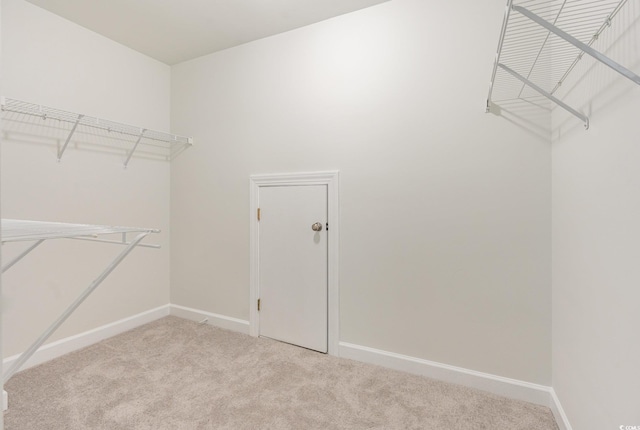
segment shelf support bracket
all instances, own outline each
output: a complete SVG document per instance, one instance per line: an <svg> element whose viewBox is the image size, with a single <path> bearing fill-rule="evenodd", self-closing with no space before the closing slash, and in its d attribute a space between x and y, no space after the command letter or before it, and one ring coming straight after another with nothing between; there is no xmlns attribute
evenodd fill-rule
<svg viewBox="0 0 640 430"><path fill-rule="evenodd" d="M575 46L582 51L586 53L637 84L640 85L640 77L628 69L584 43L555 26L532 12L521 6L513 5L512 9L516 11Z"/></svg>
<svg viewBox="0 0 640 430"><path fill-rule="evenodd" d="M567 111L580 119L585 123L585 129L589 129L589 118L583 114L574 109L562 101L552 95L529 80L519 74L510 68L499 62L497 66L504 70L529 87L566 110Z"/></svg>
<svg viewBox="0 0 640 430"><path fill-rule="evenodd" d="M42 243L44 242L44 238L34 243L9 262L5 264L2 268L1 272L3 273L27 255Z"/></svg>
<svg viewBox="0 0 640 430"><path fill-rule="evenodd" d="M491 110L491 101L494 83L495 83L496 74L500 58L506 32L507 26L512 8L513 0L508 0L507 6L505 10L505 14L503 22L501 29L497 51L495 56L491 79L490 81L488 94L487 98L486 113L489 113Z"/></svg>
<svg viewBox="0 0 640 430"><path fill-rule="evenodd" d="M3 374L3 383L7 382L55 331L75 310L104 280L124 259L150 232L145 232L138 235L107 267L80 295L58 318L27 350L23 352Z"/></svg>
<svg viewBox="0 0 640 430"><path fill-rule="evenodd" d="M131 150L128 154L126 159L124 163L124 167L126 168L132 156L144 135L144 134L147 130L146 129L142 129L132 149Z"/></svg>
<svg viewBox="0 0 640 430"><path fill-rule="evenodd" d="M79 123L84 116L83 114L79 114L77 119L74 124L64 144L58 153L57 161L60 162L63 155L73 135L74 134Z"/></svg>

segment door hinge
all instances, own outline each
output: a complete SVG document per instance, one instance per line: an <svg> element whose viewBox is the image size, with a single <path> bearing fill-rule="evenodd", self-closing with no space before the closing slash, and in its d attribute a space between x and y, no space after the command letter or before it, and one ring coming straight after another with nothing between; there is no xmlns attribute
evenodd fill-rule
<svg viewBox="0 0 640 430"><path fill-rule="evenodd" d="M261 305L261 301L259 298L257 301L257 310L260 311Z"/></svg>
<svg viewBox="0 0 640 430"><path fill-rule="evenodd" d="M259 207L257 210L257 220L260 221L261 217L261 210Z"/></svg>

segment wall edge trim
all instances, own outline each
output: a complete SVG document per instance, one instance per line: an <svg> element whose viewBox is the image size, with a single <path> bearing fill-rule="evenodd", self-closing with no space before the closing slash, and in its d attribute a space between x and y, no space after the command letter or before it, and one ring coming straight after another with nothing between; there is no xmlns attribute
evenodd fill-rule
<svg viewBox="0 0 640 430"><path fill-rule="evenodd" d="M249 335L249 321L214 313L174 304L170 304L170 315L193 321L200 322L204 319L208 319L207 324L220 328L229 330Z"/></svg>
<svg viewBox="0 0 640 430"><path fill-rule="evenodd" d="M477 389L510 398L549 407L558 425L560 430L573 430L555 390L551 387L450 365L346 342L339 342L339 357L367 363ZM206 318L209 325L249 335L249 321L174 304L167 304L93 329L46 344L36 352L21 370L26 369L88 346L169 315L199 322ZM19 357L19 353L3 360L3 366L8 366ZM7 402L6 392L3 392L3 401Z"/></svg>
<svg viewBox="0 0 640 430"><path fill-rule="evenodd" d="M43 363L69 353L89 346L111 337L169 315L169 305L164 305L153 309L103 325L99 327L46 344L39 349L24 365L20 370L25 370L29 368ZM21 355L17 354L3 359L3 367L8 367Z"/></svg>
<svg viewBox="0 0 640 430"><path fill-rule="evenodd" d="M550 391L551 400L550 401L550 407L558 425L559 430L573 430L571 425L554 388L551 388Z"/></svg>
<svg viewBox="0 0 640 430"><path fill-rule="evenodd" d="M344 342L340 342L340 357L377 365L464 386L478 389L509 398L525 401L544 406L551 407L551 387L520 380L513 379L491 374L422 359L359 345Z"/></svg>

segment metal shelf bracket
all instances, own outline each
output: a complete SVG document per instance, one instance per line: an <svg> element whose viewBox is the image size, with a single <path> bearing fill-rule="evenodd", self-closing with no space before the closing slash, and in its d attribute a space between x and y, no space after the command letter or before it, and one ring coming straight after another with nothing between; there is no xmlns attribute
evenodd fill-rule
<svg viewBox="0 0 640 430"><path fill-rule="evenodd" d="M124 163L124 167L127 168L129 162L132 156L139 144L143 137L145 132L146 132L146 129L141 129L141 131L137 139L132 148L128 154L126 159Z"/></svg>
<svg viewBox="0 0 640 430"><path fill-rule="evenodd" d="M142 232L126 246L126 247L76 299L31 345L28 349L23 352L3 373L3 384L5 384L22 366L67 319L80 305L107 277L125 258L150 232Z"/></svg>
<svg viewBox="0 0 640 430"><path fill-rule="evenodd" d="M3 385L11 378L82 303L137 246L159 247L157 245L145 244L141 242L151 233L159 233L160 230L146 228L65 223L7 219L1 219L1 228L2 244L14 242L35 242L1 268L3 273L31 252L46 240L53 239L68 239L95 240L100 242L124 245L125 247L108 265L100 274L28 348L7 368L3 369L2 380ZM98 238L103 235L113 235L121 233L121 240L104 240ZM136 233L135 239L128 240L127 233Z"/></svg>
<svg viewBox="0 0 640 430"><path fill-rule="evenodd" d="M501 54L508 22L510 17L510 13L512 9L513 0L508 0L507 5L505 10L505 14L503 22L501 29L497 51L494 62L487 100L486 109L486 113L491 112L491 104L492 94L496 77L496 75Z"/></svg>
<svg viewBox="0 0 640 430"><path fill-rule="evenodd" d="M77 119L73 125L71 130L63 146L62 146L58 152L57 157L57 161L60 162L63 155L72 137L76 130L78 125L84 116L83 114L79 114ZM46 119L46 116L43 116L43 120Z"/></svg>
<svg viewBox="0 0 640 430"><path fill-rule="evenodd" d="M14 258L9 262L2 266L1 272L3 273L14 265L27 255L37 247L44 242L44 239L42 239L37 241L22 252L17 256Z"/></svg>

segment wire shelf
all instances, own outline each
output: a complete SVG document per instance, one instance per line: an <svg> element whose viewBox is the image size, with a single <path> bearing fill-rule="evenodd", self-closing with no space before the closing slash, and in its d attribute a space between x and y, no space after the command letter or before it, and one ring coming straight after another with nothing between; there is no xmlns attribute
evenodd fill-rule
<svg viewBox="0 0 640 430"><path fill-rule="evenodd" d="M9 98L2 97L1 106L3 122L3 132L33 137L35 136L56 142L58 146L58 161L60 161L69 144L94 146L108 152L113 152L124 155L124 166L128 165L133 155L169 160L193 144L192 138L137 127L121 123L80 114Z"/></svg>
<svg viewBox="0 0 640 430"><path fill-rule="evenodd" d="M144 246L157 248L157 245L146 245L141 243L150 233L160 233L157 229L129 227L122 227L98 225L76 224L22 220L2 219L0 235L3 244L7 242L32 241L34 242L10 261L3 263L1 273L5 272L29 254L41 244L47 240L65 238L71 239L90 240L109 243L116 243L126 246L108 265L99 275L29 347L9 366L3 370L3 384L7 382L29 359L82 303L136 247ZM122 241L115 241L99 239L99 235L122 234ZM129 241L126 236L129 232L137 235Z"/></svg>
<svg viewBox="0 0 640 430"><path fill-rule="evenodd" d="M1 237L2 243L22 241L32 241L46 239L87 237L93 238L100 235L147 232L148 233L159 233L158 229L132 227L112 226L48 222L25 220L3 219L0 221L1 227Z"/></svg>
<svg viewBox="0 0 640 430"><path fill-rule="evenodd" d="M555 94L569 75L586 53L640 85L640 77L596 51L591 47L611 24L612 20L629 0L508 0L492 75L487 102L487 112L491 111L495 104L517 101L532 101L543 109L551 109L555 104L565 109L583 121L588 129L589 119L584 114L572 108L556 98Z"/></svg>

